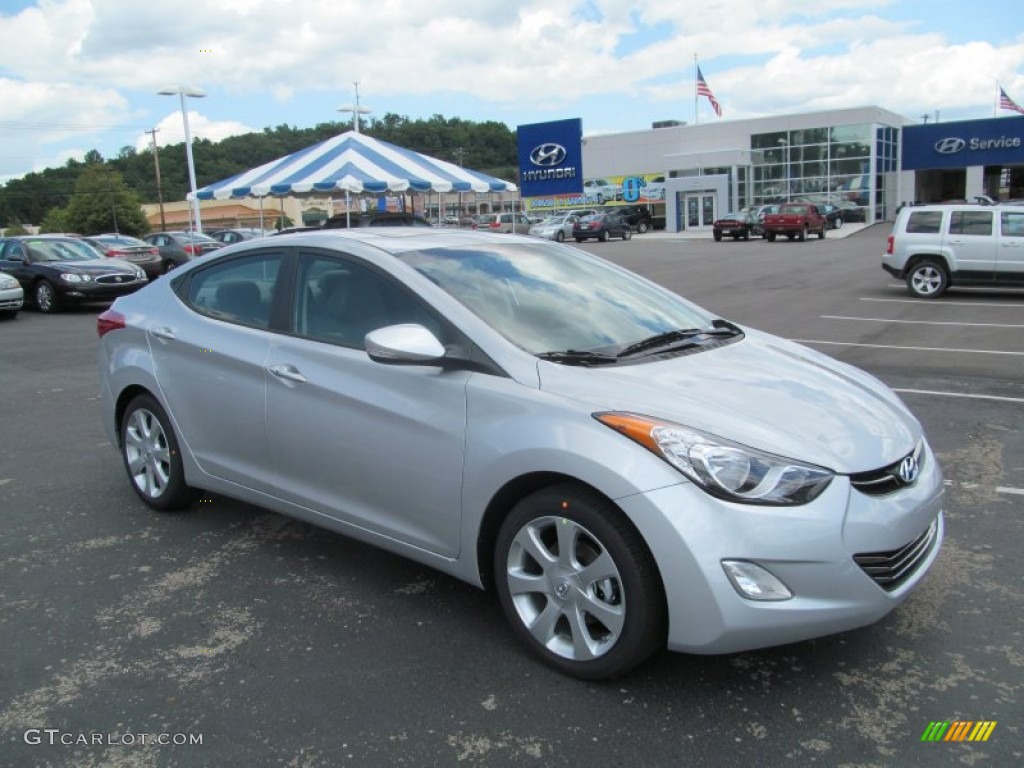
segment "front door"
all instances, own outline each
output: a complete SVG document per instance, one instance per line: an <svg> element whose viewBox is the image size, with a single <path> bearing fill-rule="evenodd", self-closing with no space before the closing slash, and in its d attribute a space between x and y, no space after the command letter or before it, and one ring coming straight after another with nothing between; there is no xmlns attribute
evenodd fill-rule
<svg viewBox="0 0 1024 768"><path fill-rule="evenodd" d="M712 192L686 194L684 202L685 230L701 230L712 226L715 219L716 205L716 194Z"/></svg>
<svg viewBox="0 0 1024 768"><path fill-rule="evenodd" d="M386 365L372 361L365 352L364 336L373 329L400 323L419 323L446 341L444 324L395 280L353 259L340 259L331 254L301 253L296 283L293 334L274 336L267 359L267 427L272 461L267 477L282 498L334 519L450 558L458 554L463 460L466 420L466 386L471 372L428 366Z"/></svg>

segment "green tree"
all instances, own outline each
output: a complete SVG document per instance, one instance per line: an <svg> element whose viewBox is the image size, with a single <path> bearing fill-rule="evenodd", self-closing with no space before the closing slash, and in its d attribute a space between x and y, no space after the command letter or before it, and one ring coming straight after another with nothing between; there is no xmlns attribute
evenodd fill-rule
<svg viewBox="0 0 1024 768"><path fill-rule="evenodd" d="M67 212L66 208L56 207L52 207L46 214L40 225L40 233L61 233L69 231L67 224Z"/></svg>
<svg viewBox="0 0 1024 768"><path fill-rule="evenodd" d="M89 164L82 172L75 186L75 191L66 209L66 223L70 230L85 235L116 231L133 236L141 236L149 230L149 225L142 211L137 195L127 187L121 174L104 163Z"/></svg>
<svg viewBox="0 0 1024 768"><path fill-rule="evenodd" d="M16 236L29 234L28 230L25 228L19 220L15 218L10 223L4 231L5 236Z"/></svg>

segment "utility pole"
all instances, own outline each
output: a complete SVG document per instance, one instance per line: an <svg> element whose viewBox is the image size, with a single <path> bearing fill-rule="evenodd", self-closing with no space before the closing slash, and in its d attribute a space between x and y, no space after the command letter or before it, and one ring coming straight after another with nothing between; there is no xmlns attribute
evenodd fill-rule
<svg viewBox="0 0 1024 768"><path fill-rule="evenodd" d="M155 165L156 183L160 214L161 226L162 231L167 231L162 194L162 185L157 143L156 142L156 133L159 129L155 128L147 131L151 136L151 144L153 151Z"/></svg>

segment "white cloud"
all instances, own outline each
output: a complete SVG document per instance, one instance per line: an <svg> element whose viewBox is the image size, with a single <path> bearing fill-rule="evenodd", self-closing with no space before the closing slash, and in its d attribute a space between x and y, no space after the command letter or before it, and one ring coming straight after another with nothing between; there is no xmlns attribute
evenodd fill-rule
<svg viewBox="0 0 1024 768"><path fill-rule="evenodd" d="M196 111L190 109L188 113L189 119L189 129L193 140L206 139L215 142L231 136L254 132L257 128L235 121L214 121ZM159 146L181 143L185 140L184 123L181 110L168 114L155 125L158 130L156 139ZM151 138L150 133L142 133L136 137L135 148L140 151L150 146Z"/></svg>

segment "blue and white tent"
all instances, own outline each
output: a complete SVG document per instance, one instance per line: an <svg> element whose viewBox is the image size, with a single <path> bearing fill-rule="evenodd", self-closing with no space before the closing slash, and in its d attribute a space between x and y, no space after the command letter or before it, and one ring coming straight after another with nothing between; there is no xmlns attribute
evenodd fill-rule
<svg viewBox="0 0 1024 768"><path fill-rule="evenodd" d="M409 192L515 192L515 184L384 142L363 134L349 131L315 145L198 190L195 195L201 200L222 200L242 197L335 192L379 194Z"/></svg>

